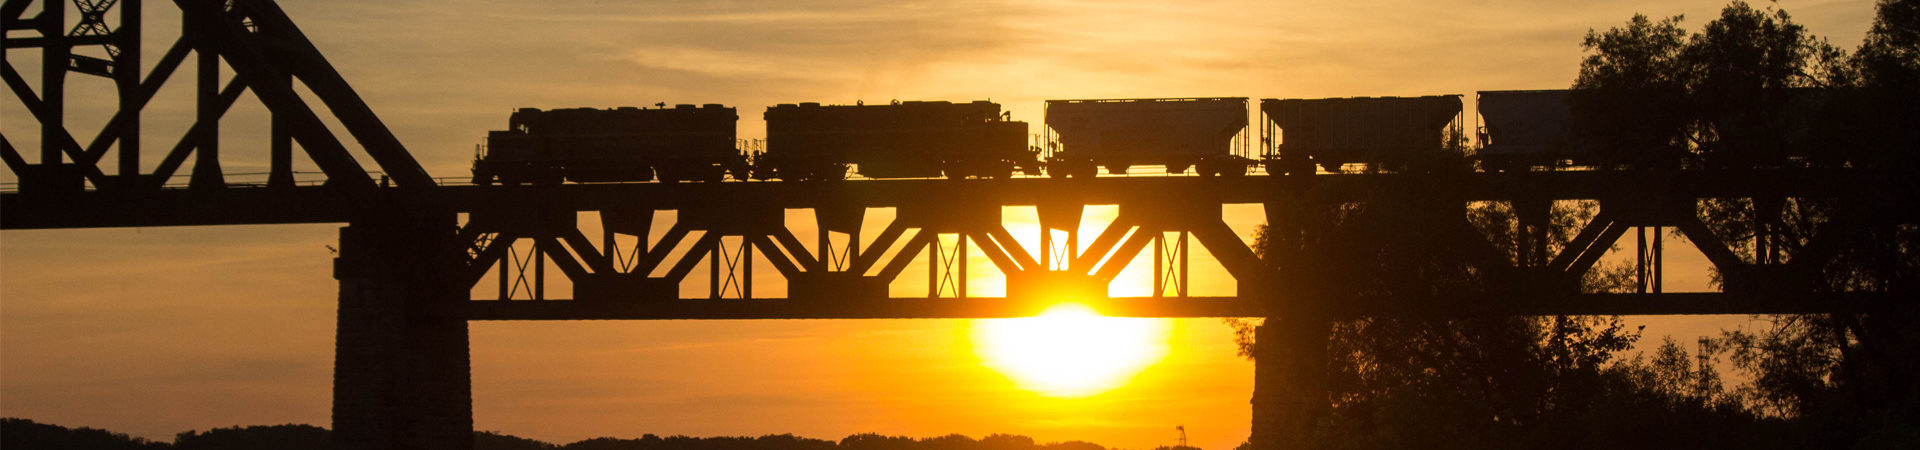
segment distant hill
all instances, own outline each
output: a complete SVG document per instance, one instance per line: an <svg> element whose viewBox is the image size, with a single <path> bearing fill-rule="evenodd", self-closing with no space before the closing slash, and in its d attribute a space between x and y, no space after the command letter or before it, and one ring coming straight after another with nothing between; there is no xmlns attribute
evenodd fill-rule
<svg viewBox="0 0 1920 450"><path fill-rule="evenodd" d="M488 431L475 432L475 450L1109 450L1101 445L1080 441L1039 444L1028 436L995 434L976 439L958 434L918 439L902 436L887 436L870 433L849 436L837 442L784 434L755 437L701 437L644 435L633 439L601 437L560 445ZM293 424L223 428L179 433L172 442L157 442L99 429L81 428L74 429L17 418L0 419L0 450L331 450L330 431L317 426ZM1201 450L1193 447L1162 448L1155 450Z"/></svg>

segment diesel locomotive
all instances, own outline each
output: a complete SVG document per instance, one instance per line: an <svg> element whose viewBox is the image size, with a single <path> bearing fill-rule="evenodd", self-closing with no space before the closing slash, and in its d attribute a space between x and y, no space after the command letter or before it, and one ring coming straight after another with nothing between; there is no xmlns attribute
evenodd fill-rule
<svg viewBox="0 0 1920 450"><path fill-rule="evenodd" d="M609 109L578 108L545 110L524 107L510 114L508 130L491 131L473 166L475 184L489 184L495 180L508 185L524 183L549 184L562 181L589 182L676 181L682 180L719 181L730 172L738 179L747 179L749 169L743 156L736 148L736 124L738 117L734 108L713 104L698 106L683 104L672 107L644 108L625 107Z"/></svg>

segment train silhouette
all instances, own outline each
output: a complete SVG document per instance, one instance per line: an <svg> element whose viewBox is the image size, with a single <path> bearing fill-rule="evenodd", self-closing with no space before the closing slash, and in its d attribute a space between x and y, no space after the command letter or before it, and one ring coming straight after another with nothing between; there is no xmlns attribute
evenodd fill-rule
<svg viewBox="0 0 1920 450"><path fill-rule="evenodd" d="M869 178L1008 178L1018 174L1064 178L1128 173L1135 166L1159 166L1172 175L1191 171L1200 176L1241 176L1263 166L1271 175L1350 171L1397 172L1424 170L1433 161L1467 153L1460 95L1260 100L1260 145L1251 145L1247 97L1068 100L1046 101L1044 133L1034 134L992 102L911 101L869 105L779 104L765 110L765 141L737 140L737 109L716 104L645 108L519 109L510 115L508 129L490 132L473 165L475 184L538 184L590 182L765 180L840 180L852 173ZM1867 132L1869 93L1826 89L1790 89L1761 93L1767 108L1719 108L1705 113L1689 96L1673 90L1599 91L1579 90L1482 91L1477 94L1479 147L1470 152L1479 169L1490 172L1580 167L1603 169L1845 164L1856 158L1833 144Z"/></svg>

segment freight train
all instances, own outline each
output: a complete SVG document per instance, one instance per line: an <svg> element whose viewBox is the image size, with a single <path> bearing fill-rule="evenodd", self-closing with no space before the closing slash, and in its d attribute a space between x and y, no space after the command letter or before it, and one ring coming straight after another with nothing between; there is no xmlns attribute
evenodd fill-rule
<svg viewBox="0 0 1920 450"><path fill-rule="evenodd" d="M715 104L649 108L518 110L509 117L509 130L492 131L473 167L477 184L664 181L718 181L729 175L738 180L839 180L853 173L869 178L1007 178L1019 174L1093 178L1102 167L1110 174L1126 174L1135 166L1163 166L1168 174L1193 171L1202 176L1238 176L1262 166L1271 174L1310 174L1354 169L1375 172L1418 170L1418 162L1473 154L1481 169L1492 172L1584 167L1598 170L1862 164L1881 144L1861 140L1888 125L1886 115L1870 113L1887 102L1869 91L1797 88L1753 95L1756 106L1705 108L1699 100L1674 90L1597 91L1575 90L1481 91L1476 98L1483 125L1476 130L1480 148L1467 150L1460 95L1260 100L1259 153L1249 142L1247 97L1046 101L1044 134L1034 135L994 102L913 101L871 105L783 104L767 108L765 151L746 152L735 143L736 109Z"/></svg>

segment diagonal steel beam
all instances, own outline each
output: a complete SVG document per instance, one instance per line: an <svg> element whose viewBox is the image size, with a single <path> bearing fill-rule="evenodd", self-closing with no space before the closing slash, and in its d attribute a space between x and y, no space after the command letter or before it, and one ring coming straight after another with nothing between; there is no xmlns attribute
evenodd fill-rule
<svg viewBox="0 0 1920 450"><path fill-rule="evenodd" d="M159 188L177 171L196 147L196 143L203 139L203 134L211 132L211 126L217 124L201 121L196 121L156 167L152 175L152 187ZM245 90L246 86L236 77L231 80L220 92L217 99L213 116L217 119L224 116Z"/></svg>
<svg viewBox="0 0 1920 450"><path fill-rule="evenodd" d="M1440 226L1450 229L1451 238L1457 244L1455 248L1461 250L1466 261L1482 271L1497 278L1513 272L1518 263L1494 247L1480 231L1463 217Z"/></svg>
<svg viewBox="0 0 1920 450"><path fill-rule="evenodd" d="M468 286L478 283L494 265L498 263L511 250L512 244L518 240L518 236L511 232L500 232L476 257L469 262L463 278Z"/></svg>
<svg viewBox="0 0 1920 450"><path fill-rule="evenodd" d="M294 92L285 75L257 46L258 38L253 36L237 22L226 16L217 3L182 0L174 0L184 15L194 15L204 26L190 32L204 33L203 39L209 40L240 79L253 89L255 96L273 112L286 115L294 138L328 177L328 183L353 189L370 189L376 187L371 177L327 128L314 111Z"/></svg>
<svg viewBox="0 0 1920 450"><path fill-rule="evenodd" d="M1693 244L1712 263L1723 273L1734 273L1746 264L1704 225L1697 216L1691 216L1678 222L1676 226Z"/></svg>
<svg viewBox="0 0 1920 450"><path fill-rule="evenodd" d="M718 245L720 241L720 235L712 233L704 233L690 249L670 270L666 278L677 284L683 281L695 266L705 258L709 253L718 251Z"/></svg>
<svg viewBox="0 0 1920 450"><path fill-rule="evenodd" d="M0 151L0 160L4 160L5 165L17 176L20 175L22 169L26 168L27 164L23 158L11 143L5 139L4 135L0 135L0 145L5 146Z"/></svg>
<svg viewBox="0 0 1920 450"><path fill-rule="evenodd" d="M992 237L996 243L1005 249L1006 253L1013 257L1014 261L1027 270L1046 270L1033 255L1025 250L1017 240L1002 226L995 226L987 230L987 234Z"/></svg>
<svg viewBox="0 0 1920 450"><path fill-rule="evenodd" d="M1566 272L1572 274L1586 274L1597 262L1613 245L1632 226L1623 221L1611 221L1595 240L1566 268Z"/></svg>
<svg viewBox="0 0 1920 450"><path fill-rule="evenodd" d="M1137 257L1141 251L1153 242L1155 236L1160 235L1159 231L1150 231L1141 226L1141 229L1130 236L1118 248L1111 257L1105 260L1103 264L1099 266L1094 274L1099 279L1110 282L1117 277L1119 273Z"/></svg>
<svg viewBox="0 0 1920 450"><path fill-rule="evenodd" d="M787 254L791 256L800 267L814 267L817 263L817 259L808 253L803 244L790 231L783 227L771 233L771 236L781 244L785 249Z"/></svg>
<svg viewBox="0 0 1920 450"><path fill-rule="evenodd" d="M551 236L539 236L534 238L537 247L552 260L570 280L578 281L586 278L589 274L586 268L580 263L578 258L565 247L560 244L559 240Z"/></svg>
<svg viewBox="0 0 1920 450"><path fill-rule="evenodd" d="M85 149L86 163L96 164L106 153L110 144L121 136L117 133L123 123L138 116L145 105L149 103L161 86L184 60L190 49L183 37L175 42L172 48L165 54L139 88L136 97L132 99L132 110L124 107L115 114ZM232 101L227 100L229 107ZM225 96L225 90L221 93Z"/></svg>
<svg viewBox="0 0 1920 450"><path fill-rule="evenodd" d="M690 227L680 222L676 222L670 228L645 256L640 267L634 271L651 275L653 270L659 266L691 231ZM644 247L645 242L639 244Z"/></svg>
<svg viewBox="0 0 1920 450"><path fill-rule="evenodd" d="M604 257L584 234L576 228L570 228L560 236L571 249L580 256L594 273L609 273L613 272L611 261Z"/></svg>
<svg viewBox="0 0 1920 450"><path fill-rule="evenodd" d="M37 95L9 62L0 61L5 70L0 71L0 76L38 121L44 123L53 118L51 112L47 111L49 105ZM94 164L84 163L84 153L70 133L62 127L52 136L42 136L42 139L51 139L66 155L85 169L84 175L96 186L107 186L104 173Z"/></svg>
<svg viewBox="0 0 1920 450"><path fill-rule="evenodd" d="M1255 280L1265 275L1264 263L1253 252L1225 223L1219 220L1209 220L1196 224L1191 231L1193 235L1208 252L1213 255L1236 280Z"/></svg>
<svg viewBox="0 0 1920 450"><path fill-rule="evenodd" d="M15 29L13 23L20 20L20 16L31 2L31 0L6 0L4 4L0 4L0 19L8 22L6 30L10 30Z"/></svg>
<svg viewBox="0 0 1920 450"><path fill-rule="evenodd" d="M758 247L763 255L775 268L783 276L790 280L801 274L801 270L779 247L775 245L774 241L763 235L757 235L746 238L749 244Z"/></svg>
<svg viewBox="0 0 1920 450"><path fill-rule="evenodd" d="M1616 219L1617 214L1603 209L1591 219L1573 239L1569 241L1561 251L1547 266L1552 269L1564 271L1587 250Z"/></svg>
<svg viewBox="0 0 1920 450"><path fill-rule="evenodd" d="M436 185L432 178L349 84L325 59L312 43L272 0L249 0L247 4L250 18L262 32L275 35L279 43L292 48L294 52L304 57L306 64L298 65L293 72L328 108L382 170L400 187L431 187Z"/></svg>
<svg viewBox="0 0 1920 450"><path fill-rule="evenodd" d="M911 263L913 259L929 246L938 242L937 234L923 227L908 241L906 245L882 270L877 276L889 283L898 278L899 274Z"/></svg>
<svg viewBox="0 0 1920 450"><path fill-rule="evenodd" d="M1129 232L1136 228L1137 224L1130 215L1122 214L1114 219L1096 238L1085 251L1076 256L1071 260L1069 270L1078 273L1087 273L1111 252L1114 245L1118 244Z"/></svg>
<svg viewBox="0 0 1920 450"><path fill-rule="evenodd" d="M972 238L979 248L1002 273L1008 275L1015 274L1027 270L1009 256L1007 250L998 244L990 234L981 232L963 233L962 238Z"/></svg>
<svg viewBox="0 0 1920 450"><path fill-rule="evenodd" d="M858 257L846 272L864 274L873 267L884 254L891 249L894 244L907 229L906 225L896 219L888 225L877 238L859 253ZM853 235L852 240L857 241L858 237Z"/></svg>

